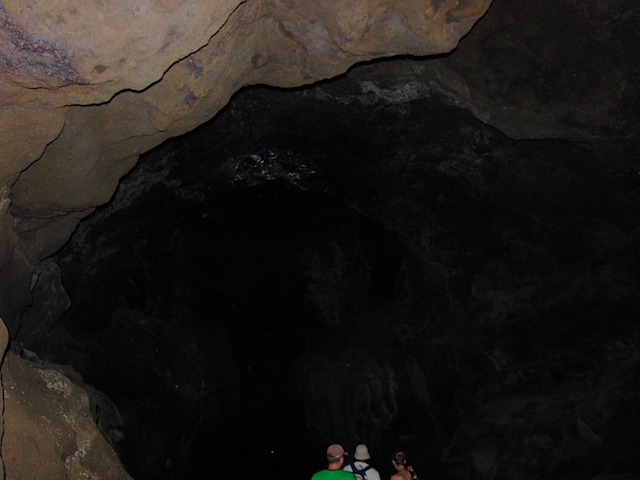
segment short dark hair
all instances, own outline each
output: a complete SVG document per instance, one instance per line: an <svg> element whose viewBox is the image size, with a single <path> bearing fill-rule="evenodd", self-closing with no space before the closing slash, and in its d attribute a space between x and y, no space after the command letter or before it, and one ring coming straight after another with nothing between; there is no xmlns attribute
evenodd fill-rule
<svg viewBox="0 0 640 480"><path fill-rule="evenodd" d="M397 465L405 465L407 460L407 456L405 452L403 451L397 451L393 453L392 457L392 461Z"/></svg>

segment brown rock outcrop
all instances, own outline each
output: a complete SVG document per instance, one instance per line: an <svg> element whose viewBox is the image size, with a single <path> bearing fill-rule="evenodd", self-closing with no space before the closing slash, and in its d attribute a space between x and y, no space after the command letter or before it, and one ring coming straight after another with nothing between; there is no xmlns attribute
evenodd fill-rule
<svg viewBox="0 0 640 480"><path fill-rule="evenodd" d="M3 241L6 249L0 253L2 271L14 271L14 281L3 278L0 289L16 292L27 292L33 280L21 271L37 271L37 263L62 245L81 219L110 198L122 176L134 166L139 155L169 138L191 130L216 114L234 92L246 85L261 83L283 86L301 85L340 74L357 62L399 54L426 55L449 52L487 9L491 0L386 2L363 0L347 4L332 2L315 5L299 1L242 2L193 0L186 2L144 2L133 7L116 1L87 5L65 2L5 2L0 11L3 46L0 50L0 86L2 106L0 117L0 187L12 208L2 208ZM12 330L24 303L24 297L14 293L0 307Z"/></svg>
<svg viewBox="0 0 640 480"><path fill-rule="evenodd" d="M36 478L40 479L61 480L92 478L110 480L123 480L131 478L123 469L114 451L97 427L93 412L99 410L87 390L69 378L58 369L26 361L9 351L4 361L2 369L4 412L4 434L2 446L2 455L6 477L10 479Z"/></svg>

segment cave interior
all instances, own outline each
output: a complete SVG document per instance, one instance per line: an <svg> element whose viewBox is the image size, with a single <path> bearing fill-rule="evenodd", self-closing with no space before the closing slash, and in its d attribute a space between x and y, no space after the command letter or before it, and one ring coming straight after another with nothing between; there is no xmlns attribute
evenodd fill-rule
<svg viewBox="0 0 640 480"><path fill-rule="evenodd" d="M122 436L115 447L129 473L138 480L209 478L263 478L268 470L289 478L303 478L324 467L324 450L329 443L342 443L349 452L361 441L370 447L373 465L387 478L392 472L389 455L395 448L406 449L421 478L640 479L640 364L638 360L640 166L635 143L564 138L515 138L446 100L426 82L385 76L395 66L409 72L430 59L403 57L360 64L340 77L293 89L256 86L241 89L213 120L142 155L136 167L122 180L112 200L82 222L67 243L50 259L59 266L70 306L47 332L19 332L14 341L52 363L70 365L90 384L106 394L118 409Z"/></svg>

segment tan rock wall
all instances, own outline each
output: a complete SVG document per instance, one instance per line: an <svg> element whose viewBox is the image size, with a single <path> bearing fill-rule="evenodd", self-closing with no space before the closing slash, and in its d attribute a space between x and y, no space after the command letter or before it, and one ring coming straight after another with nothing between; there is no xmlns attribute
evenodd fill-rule
<svg viewBox="0 0 640 480"><path fill-rule="evenodd" d="M0 209L0 225L12 224L15 250L0 252L0 258L23 255L36 271L36 264L63 244L82 217L110 199L121 177L134 166L139 155L173 136L181 135L213 117L239 88L256 82L291 87L338 75L357 62L399 54L428 55L450 51L488 7L491 0L443 1L400 1L360 0L356 2L260 1L144 1L135 3L116 0L89 3L13 0L0 7L1 43L0 56L0 185L12 206ZM20 307L0 307L0 313L13 316Z"/></svg>
<svg viewBox="0 0 640 480"><path fill-rule="evenodd" d="M29 478L55 480L87 479L124 480L131 478L123 469L115 453L96 425L92 412L92 403L86 391L58 370L35 364L24 360L8 351L2 367L2 381L4 406L2 454L6 478L15 480Z"/></svg>

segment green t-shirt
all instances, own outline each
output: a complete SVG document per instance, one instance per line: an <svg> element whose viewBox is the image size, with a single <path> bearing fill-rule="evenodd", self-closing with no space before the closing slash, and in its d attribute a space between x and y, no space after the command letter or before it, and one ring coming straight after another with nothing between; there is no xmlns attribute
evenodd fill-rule
<svg viewBox="0 0 640 480"><path fill-rule="evenodd" d="M351 473L341 469L335 470L324 469L314 474L311 478L311 480L354 480L355 476Z"/></svg>

